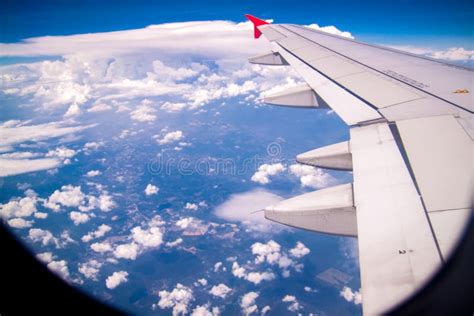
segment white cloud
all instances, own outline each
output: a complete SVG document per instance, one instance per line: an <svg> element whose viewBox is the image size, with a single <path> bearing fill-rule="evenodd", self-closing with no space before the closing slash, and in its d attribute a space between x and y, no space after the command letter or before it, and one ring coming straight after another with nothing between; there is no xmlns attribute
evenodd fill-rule
<svg viewBox="0 0 474 316"><path fill-rule="evenodd" d="M175 241L171 242L167 242L166 245L168 247L175 247L183 243L183 239L181 238L176 239Z"/></svg>
<svg viewBox="0 0 474 316"><path fill-rule="evenodd" d="M101 174L102 173L98 170L91 170L87 172L86 175L88 177L95 177Z"/></svg>
<svg viewBox="0 0 474 316"><path fill-rule="evenodd" d="M288 306L288 310L293 312L297 312L301 307L295 296L289 295L285 295L287 296L283 297L282 302L292 303Z"/></svg>
<svg viewBox="0 0 474 316"><path fill-rule="evenodd" d="M245 268L241 267L237 262L233 262L232 269L232 273L235 277L240 278L246 278L247 273L246 272Z"/></svg>
<svg viewBox="0 0 474 316"><path fill-rule="evenodd" d="M46 158L47 159L4 159L0 158L0 177L14 176L15 175L26 173L39 171L51 169L61 166L61 162L59 160Z"/></svg>
<svg viewBox="0 0 474 316"><path fill-rule="evenodd" d="M107 242L103 242L99 243L97 242L92 244L91 244L90 248L94 251L100 253L102 253L112 251L112 246Z"/></svg>
<svg viewBox="0 0 474 316"><path fill-rule="evenodd" d="M193 217L186 217L188 218L183 218L179 220L176 222L176 226L177 226L182 229L186 229L187 228L193 223L194 219Z"/></svg>
<svg viewBox="0 0 474 316"><path fill-rule="evenodd" d="M57 240L52 234L50 231L41 229L39 228L31 228L29 231L28 237L34 242L40 242L45 246L49 245L51 243L57 244Z"/></svg>
<svg viewBox="0 0 474 316"><path fill-rule="evenodd" d="M109 289L114 289L118 286L123 283L126 283L128 280L128 272L124 271L117 271L119 272L115 272L106 279L106 287Z"/></svg>
<svg viewBox="0 0 474 316"><path fill-rule="evenodd" d="M253 313L258 312L258 307L255 302L256 300L259 296L259 294L255 292L248 292L242 297L240 305L242 309L243 314L245 315L249 315Z"/></svg>
<svg viewBox="0 0 474 316"><path fill-rule="evenodd" d="M52 253L53 252L43 252L45 253L40 253L36 255L37 258L44 263L49 263L53 261L54 257Z"/></svg>
<svg viewBox="0 0 474 316"><path fill-rule="evenodd" d="M82 274L87 278L92 280L97 281L97 277L103 264L98 261L94 259L92 259L88 261L87 262L78 264L78 271Z"/></svg>
<svg viewBox="0 0 474 316"><path fill-rule="evenodd" d="M161 77L167 78L168 80L177 81L187 79L191 77L197 76L199 74L199 70L207 69L207 67L201 65L196 63L192 63L192 64L192 68L186 68L185 67L175 68L169 67L165 65L160 60L154 60L153 65L154 73ZM193 68L198 68L196 69L191 69Z"/></svg>
<svg viewBox="0 0 474 316"><path fill-rule="evenodd" d="M198 55L203 54L207 55L211 54L216 58L227 56L232 53L240 57L260 52L269 46L265 41L254 41L251 35L252 27L251 22L237 23L226 21L200 21L198 22L184 22L155 25L142 29L104 33L98 33L67 36L53 36L33 38L20 43L0 45L1 56L52 56L56 55L65 56L88 54L95 57L112 56L117 57L121 55L150 50L159 51L169 51L175 54L189 53L189 47L193 47L193 53ZM221 38L229 38L230 35L232 40L223 42Z"/></svg>
<svg viewBox="0 0 474 316"><path fill-rule="evenodd" d="M309 187L319 189L323 188L335 183L335 179L330 175L321 169L310 166L298 164L294 164L290 166L290 173L300 178L301 185L304 187Z"/></svg>
<svg viewBox="0 0 474 316"><path fill-rule="evenodd" d="M178 112L186 108L187 106L187 104L186 103L178 102L166 102L161 105L161 109L162 109L168 112Z"/></svg>
<svg viewBox="0 0 474 316"><path fill-rule="evenodd" d="M275 204L282 200L281 197L265 190L261 189L251 191L232 195L223 203L216 207L215 214L219 217L229 221L233 221L242 222L245 226L252 230L271 231L281 231L282 228L275 225L263 217L263 212L259 212L269 205Z"/></svg>
<svg viewBox="0 0 474 316"><path fill-rule="evenodd" d="M319 291L308 286L305 286L304 289L305 292L317 292Z"/></svg>
<svg viewBox="0 0 474 316"><path fill-rule="evenodd" d="M220 312L218 307L216 307L212 308L212 311L209 311L209 307L206 305L199 305L195 308L194 308L191 314L191 316L216 316L220 315Z"/></svg>
<svg viewBox="0 0 474 316"><path fill-rule="evenodd" d="M99 197L99 209L104 212L108 212L110 211L117 206L115 202L114 202L112 198L107 192L103 192Z"/></svg>
<svg viewBox="0 0 474 316"><path fill-rule="evenodd" d="M270 281L274 279L275 279L275 277L274 273L266 271L264 272L247 272L245 268L240 266L237 262L233 262L232 269L232 273L235 277L239 278L244 279L257 285L261 283L263 281Z"/></svg>
<svg viewBox="0 0 474 316"><path fill-rule="evenodd" d="M8 225L11 227L20 229L24 228L28 228L32 226L33 222L34 221L29 221L25 220L22 218L14 218L9 220L8 221Z"/></svg>
<svg viewBox="0 0 474 316"><path fill-rule="evenodd" d="M145 247L159 247L163 242L163 233L159 227L151 227L148 229L144 230L140 227L134 227L131 231L133 240L139 244Z"/></svg>
<svg viewBox="0 0 474 316"><path fill-rule="evenodd" d="M256 256L255 260L255 264L259 264L266 263L270 265L277 265L281 270L282 276L286 278L290 276L290 268L294 269L297 272L301 272L303 268L303 264L299 264L289 257L286 252L281 251L281 247L276 241L271 240L266 243L262 243L258 242L254 243L251 247L252 253ZM309 253L309 249L304 246L301 242L298 242L295 248L289 250L289 254L295 258L300 258Z"/></svg>
<svg viewBox="0 0 474 316"><path fill-rule="evenodd" d="M271 309L270 306L266 305L268 306L263 307L261 310L261 315L263 316L267 314L269 312L270 312Z"/></svg>
<svg viewBox="0 0 474 316"><path fill-rule="evenodd" d="M442 59L450 61L470 61L474 60L474 50L467 50L461 47L454 47L444 51L436 51L431 54L430 57L438 59Z"/></svg>
<svg viewBox="0 0 474 316"><path fill-rule="evenodd" d="M279 244L272 240L271 240L265 244L258 242L254 243L251 247L252 251L252 254L256 255L255 263L259 264L265 262L265 261L271 264L277 263L281 256L280 250L281 248Z"/></svg>
<svg viewBox="0 0 474 316"><path fill-rule="evenodd" d="M33 213L37 211L36 204L37 206L37 197L33 190L28 190L29 194L23 198L14 198L5 204L0 204L0 216L7 219L13 217L30 217Z"/></svg>
<svg viewBox="0 0 474 316"><path fill-rule="evenodd" d="M211 294L214 296L219 297L223 299L225 299L228 294L233 290L226 285L222 283L218 284L220 285L213 286L209 292Z"/></svg>
<svg viewBox="0 0 474 316"><path fill-rule="evenodd" d="M55 211L59 211L61 205L68 207L78 207L83 203L85 196L82 192L80 186L65 185L61 187L61 190L55 190L44 205L44 206L49 208Z"/></svg>
<svg viewBox="0 0 474 316"><path fill-rule="evenodd" d="M112 228L109 226L105 224L103 224L99 226L97 230L90 232L86 235L85 235L80 239L84 242L88 242L92 240L93 239L103 237L107 232L111 231Z"/></svg>
<svg viewBox="0 0 474 316"><path fill-rule="evenodd" d="M44 219L48 217L48 213L40 212L35 212L34 215L34 217L40 219Z"/></svg>
<svg viewBox="0 0 474 316"><path fill-rule="evenodd" d="M177 131L169 132L162 137L161 139L157 139L158 143L164 145L162 144L166 144L174 142L181 140L184 136L182 131L178 130Z"/></svg>
<svg viewBox="0 0 474 316"><path fill-rule="evenodd" d="M68 118L80 115L82 113L78 104L76 103L72 103L74 104L70 105L68 109L64 115L64 117Z"/></svg>
<svg viewBox="0 0 474 316"><path fill-rule="evenodd" d="M340 295L347 301L349 302L353 302L354 304L358 305L362 303L362 293L361 295L360 290L358 291L354 291L350 288L346 286L344 286L344 288L340 291Z"/></svg>
<svg viewBox="0 0 474 316"><path fill-rule="evenodd" d="M134 242L126 244L124 244L120 245L116 247L113 253L116 258L121 258L126 259L135 260L138 255L139 249L138 245Z"/></svg>
<svg viewBox="0 0 474 316"><path fill-rule="evenodd" d="M222 262L218 262L214 264L214 272L218 272L222 265Z"/></svg>
<svg viewBox="0 0 474 316"><path fill-rule="evenodd" d="M95 103L86 111L89 112L101 112L105 111L112 110L112 106L102 103Z"/></svg>
<svg viewBox="0 0 474 316"><path fill-rule="evenodd" d="M148 105L147 105L141 104L143 105L138 106L135 110L131 112L131 118L136 121L143 122L152 122L156 120L157 116L155 115L156 111L157 110L152 107Z"/></svg>
<svg viewBox="0 0 474 316"><path fill-rule="evenodd" d="M76 226L87 222L91 219L90 218L88 214L83 213L75 211L71 211L73 212L70 212L70 218L74 223Z"/></svg>
<svg viewBox="0 0 474 316"><path fill-rule="evenodd" d="M246 280L253 283L257 285L261 283L263 281L270 281L274 279L275 279L275 277L274 273L270 272L249 272L247 276L246 275Z"/></svg>
<svg viewBox="0 0 474 316"><path fill-rule="evenodd" d="M92 195L88 195L83 193L80 186L66 185L59 190L55 190L43 204L46 207L51 209L56 212L61 211L61 206L72 207L78 207L80 211L86 212L98 207L102 212L108 212L117 206L107 191L103 191L98 198Z"/></svg>
<svg viewBox="0 0 474 316"><path fill-rule="evenodd" d="M307 26L309 28L328 33L352 39L354 39L354 37L350 32L344 31L339 30L337 27L333 26L324 26L322 27L317 24L311 24Z"/></svg>
<svg viewBox="0 0 474 316"><path fill-rule="evenodd" d="M206 286L208 283L207 279L203 278L197 280L197 284L200 284L202 286Z"/></svg>
<svg viewBox="0 0 474 316"><path fill-rule="evenodd" d="M290 249L289 252L293 257L298 258L305 256L310 253L310 249L307 248L302 242L298 241L295 247L295 248Z"/></svg>
<svg viewBox="0 0 474 316"><path fill-rule="evenodd" d="M252 181L262 184L266 184L270 183L270 179L269 178L270 176L274 176L286 170L286 168L280 163L276 163L274 164L265 164L261 165L251 178Z"/></svg>
<svg viewBox="0 0 474 316"><path fill-rule="evenodd" d="M148 184L145 189L145 194L148 196L156 194L159 192L159 188L158 187L151 184Z"/></svg>
<svg viewBox="0 0 474 316"><path fill-rule="evenodd" d="M424 47L413 46L409 45L383 45L385 46L396 49L419 55L423 55L432 58L458 62L460 61L465 62L474 61L474 50L470 50L460 47L453 47L442 50Z"/></svg>
<svg viewBox="0 0 474 316"><path fill-rule="evenodd" d="M59 260L61 261L52 261L47 264L47 267L53 272L65 280L67 280L69 277L69 270L67 264L68 263L64 260Z"/></svg>
<svg viewBox="0 0 474 316"><path fill-rule="evenodd" d="M66 160L66 159L74 157L77 153L75 150L67 148L67 147L62 146L52 150L48 151L48 152L46 155L46 157L52 157L61 159Z"/></svg>
<svg viewBox="0 0 474 316"><path fill-rule="evenodd" d="M40 155L39 153L27 152L14 152L10 153L1 154L0 157L0 158L11 159L17 159L34 158L38 157Z"/></svg>
<svg viewBox="0 0 474 316"><path fill-rule="evenodd" d="M62 122L53 122L44 124L32 125L28 125L30 121L8 121L0 124L0 146L5 146L18 144L26 142L37 142L46 140L51 138L55 138L75 133L94 126L95 125L81 126L67 126Z"/></svg>
<svg viewBox="0 0 474 316"><path fill-rule="evenodd" d="M251 35L252 26L249 22L237 23L222 21L203 21L155 25L142 29L117 32L45 37L29 39L21 44L0 44L0 55L31 55L62 56L61 60L39 62L17 65L2 66L0 80L4 92L23 97L41 105L46 110L55 109L61 106L68 115L106 110L127 111L134 120L151 122L159 116L158 110L173 111L197 108L215 100L255 94L275 86L281 79L289 77L288 70L281 67L264 67L248 64L246 58L269 49L270 45L267 41L254 41ZM216 62L217 69L210 68L204 63L189 62L189 58L197 55ZM137 106L128 101L137 102L146 98L150 100ZM167 102L154 100L156 96L166 96ZM164 60L173 60L165 65ZM212 37L208 34L212 28Z"/></svg>
<svg viewBox="0 0 474 316"><path fill-rule="evenodd" d="M87 142L84 146L84 151L87 151L96 150L104 145L100 142Z"/></svg>
<svg viewBox="0 0 474 316"><path fill-rule="evenodd" d="M188 203L190 202L186 203L185 208L185 209L192 210L196 210L198 209L198 205L194 203Z"/></svg>
<svg viewBox="0 0 474 316"><path fill-rule="evenodd" d="M174 289L170 292L165 290L163 290L158 293L160 298L159 303L158 301L158 306L162 309L172 308L172 312L174 316L177 315L185 315L188 311L188 306L194 298L193 293L191 289L183 285L178 283Z"/></svg>

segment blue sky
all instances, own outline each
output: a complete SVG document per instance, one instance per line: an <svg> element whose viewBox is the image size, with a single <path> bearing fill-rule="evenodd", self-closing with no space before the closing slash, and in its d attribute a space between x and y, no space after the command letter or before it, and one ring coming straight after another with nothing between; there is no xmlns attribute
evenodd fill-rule
<svg viewBox="0 0 474 316"><path fill-rule="evenodd" d="M201 20L223 20L242 21L244 12L265 18L273 18L275 22L304 24L317 23L321 25L336 25L339 29L351 31L358 39L377 43L421 45L441 48L449 46L461 46L472 49L474 34L474 2L461 0L447 1L432 0L428 1L358 1L336 0L303 1L299 0L289 1L278 0L274 1L218 1L214 0L202 1L122 1L67 0L45 1L10 1L4 1L0 9L0 42L15 42L25 38L47 35L61 35L121 30L139 28L152 24L171 22Z"/></svg>

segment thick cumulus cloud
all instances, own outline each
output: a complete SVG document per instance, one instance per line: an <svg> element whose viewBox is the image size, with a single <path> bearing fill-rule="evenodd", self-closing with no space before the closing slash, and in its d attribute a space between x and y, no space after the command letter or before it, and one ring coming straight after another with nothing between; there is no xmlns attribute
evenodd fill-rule
<svg viewBox="0 0 474 316"><path fill-rule="evenodd" d="M303 268L303 265L296 262L294 259L290 258L291 256L297 259L307 255L310 251L303 243L298 241L295 247L289 250L289 254L281 250L281 246L276 241L271 240L266 243L262 243L258 242L254 243L251 247L252 254L256 255L255 256L255 263L258 264L266 263L270 265L275 265L279 267L281 271L283 277L289 277L291 268L298 272L301 272Z"/></svg>
<svg viewBox="0 0 474 316"><path fill-rule="evenodd" d="M261 165L251 178L252 181L262 184L266 184L270 183L270 176L274 176L286 170L286 166L285 168L281 163L278 163L274 164L265 164Z"/></svg>
<svg viewBox="0 0 474 316"><path fill-rule="evenodd" d="M102 191L99 196L89 195L82 192L81 186L65 185L60 188L62 189L55 190L43 204L45 207L49 208L55 212L59 212L62 207L76 207L83 212L87 212L93 209L99 209L104 212L108 212L117 206L107 191ZM75 214L76 217L79 214ZM74 220L72 216L70 218Z"/></svg>
<svg viewBox="0 0 474 316"><path fill-rule="evenodd" d="M10 227L22 229L20 228L28 228L32 226L33 222L34 221L28 221L22 218L14 218L9 220L8 219L8 224Z"/></svg>
<svg viewBox="0 0 474 316"><path fill-rule="evenodd" d="M37 205L38 201L37 194L32 190L30 189L25 192L25 197L21 198L13 198L8 202L4 204L0 204L0 217L7 219L12 218L29 217L37 211Z"/></svg>
<svg viewBox="0 0 474 316"><path fill-rule="evenodd" d="M148 184L145 189L145 191L144 191L147 196L158 194L159 190L160 189L156 186L152 184Z"/></svg>
<svg viewBox="0 0 474 316"><path fill-rule="evenodd" d="M70 275L69 270L67 264L68 263L64 260L55 261L53 260L47 264L47 266L51 271L59 276L65 280L67 280L68 279Z"/></svg>
<svg viewBox="0 0 474 316"><path fill-rule="evenodd" d="M131 242L116 245L112 252L116 259L124 259L135 260L137 257L148 249L160 247L163 243L163 228L159 227L163 224L159 216L154 216L148 223L147 227L136 226L130 230L131 234L126 238ZM95 245L98 250L92 249L97 252L101 252L112 251L112 246L108 243L96 243L91 245L91 247Z"/></svg>
<svg viewBox="0 0 474 316"><path fill-rule="evenodd" d="M273 272L269 271L260 272L256 271L248 272L244 267L240 266L237 262L233 262L232 269L232 274L236 277L240 279L243 279L255 284L256 285L260 284L263 281L269 281L274 280L276 276Z"/></svg>
<svg viewBox="0 0 474 316"><path fill-rule="evenodd" d="M159 303L152 307L158 307L161 309L167 309L171 308L173 315L184 315L188 313L190 303L194 298L192 289L183 285L178 283L175 288L171 291L162 290L158 294L160 298Z"/></svg>
<svg viewBox="0 0 474 316"><path fill-rule="evenodd" d="M184 136L182 131L178 130L177 131L169 132L164 135L161 139L157 137L157 142L162 145L167 144L181 140Z"/></svg>
<svg viewBox="0 0 474 316"><path fill-rule="evenodd" d="M260 295L256 292L249 292L242 296L240 303L241 308L244 315L249 315L258 311L258 307L256 304L256 300L259 296Z"/></svg>
<svg viewBox="0 0 474 316"><path fill-rule="evenodd" d="M228 294L232 291L232 289L226 285L222 283L221 284L214 286L213 286L209 292L211 294L214 296L219 297L223 299L225 299Z"/></svg>
<svg viewBox="0 0 474 316"><path fill-rule="evenodd" d="M356 305L358 305L362 303L362 293L361 295L360 290L358 291L353 291L350 287L344 286L342 290L340 292L340 296L342 296L345 300L349 302L353 302Z"/></svg>
<svg viewBox="0 0 474 316"><path fill-rule="evenodd" d="M52 243L57 245L57 240L50 231L41 229L39 228L31 228L28 235L29 239L33 241L34 242L38 242L45 246L46 246Z"/></svg>
<svg viewBox="0 0 474 316"><path fill-rule="evenodd" d="M127 282L128 280L128 272L124 271L117 271L119 272L115 272L106 279L106 287L109 289L114 289L121 284Z"/></svg>
<svg viewBox="0 0 474 316"><path fill-rule="evenodd" d="M331 175L321 169L310 166L298 164L293 164L288 167L289 174L298 177L300 180L301 186L319 189L323 188L335 183L336 181ZM275 163L273 164L264 164L260 165L257 171L252 175L251 180L254 182L264 185L270 183L272 178L286 171L287 167L280 163Z"/></svg>
<svg viewBox="0 0 474 316"><path fill-rule="evenodd" d="M76 226L87 222L90 220L90 216L88 214L74 211L73 211L71 212L70 213L70 218Z"/></svg>
<svg viewBox="0 0 474 316"><path fill-rule="evenodd" d="M78 266L78 271L88 279L90 279L96 281L101 268L103 264L95 259L92 259L88 261L83 263L79 263Z"/></svg>
<svg viewBox="0 0 474 316"><path fill-rule="evenodd" d="M102 253L112 251L112 247L110 243L106 242L98 242L91 244L90 248L94 251L98 253Z"/></svg>
<svg viewBox="0 0 474 316"><path fill-rule="evenodd" d="M81 240L84 242L88 242L92 240L92 239L99 238L103 236L107 233L112 230L112 227L108 226L110 225L102 224L97 229L97 230L87 233L87 235L82 236Z"/></svg>
<svg viewBox="0 0 474 316"><path fill-rule="evenodd" d="M0 44L0 56L61 56L62 60L48 60L34 63L9 65L0 67L0 90L7 95L23 97L24 101L49 111L60 111L66 119L75 118L83 114L107 111L128 112L131 119L140 123L150 123L160 118L160 111L173 112L200 107L213 101L239 96L258 97L261 91L268 90L295 76L284 67L264 67L249 64L246 60L249 56L268 50L270 45L266 40L253 41L251 23L236 23L225 21L204 21L166 24L153 26L142 29L116 32L36 38L15 44ZM169 138L160 138L161 142L173 141L180 135L176 133Z"/></svg>
<svg viewBox="0 0 474 316"><path fill-rule="evenodd" d="M304 187L308 187L312 188L319 189L323 188L335 183L337 181L333 177L321 169L306 165L294 164L289 167L290 173L295 176L299 177L301 185Z"/></svg>
<svg viewBox="0 0 474 316"><path fill-rule="evenodd" d="M291 295L287 295L282 298L282 302L289 303L288 310L292 312L296 312L301 309L301 306L295 296Z"/></svg>
<svg viewBox="0 0 474 316"><path fill-rule="evenodd" d="M302 242L298 241L295 247L289 250L289 252L293 257L298 258L305 256L310 253L310 249L305 246Z"/></svg>
<svg viewBox="0 0 474 316"><path fill-rule="evenodd" d="M249 34L250 24L216 21L163 24L142 29L117 32L39 38L31 39L19 44L0 44L2 55L28 56L33 55L62 56L64 60L47 61L23 65L12 65L3 67L0 79L0 86L5 93L11 95L28 96L41 103L44 108L50 109L66 107L65 117L79 116L86 105L91 112L114 109L117 101L168 95L184 96L183 102L166 103L163 107L174 112L183 103L187 106L200 106L212 100L227 96L235 96L249 91L255 87L250 81L237 84L228 78L221 76L216 81L207 65L188 61L187 56L206 56L218 61L232 56L242 62L247 56L267 49L269 44L264 41L254 42ZM141 122L153 122L157 117L156 110L163 102L156 106L148 99L130 112L131 119ZM171 55L176 60L186 61L183 65L166 65L162 60L169 59ZM194 84L181 82L191 78L196 79ZM207 32L211 27L214 31L212 36ZM240 65L233 65L237 70Z"/></svg>

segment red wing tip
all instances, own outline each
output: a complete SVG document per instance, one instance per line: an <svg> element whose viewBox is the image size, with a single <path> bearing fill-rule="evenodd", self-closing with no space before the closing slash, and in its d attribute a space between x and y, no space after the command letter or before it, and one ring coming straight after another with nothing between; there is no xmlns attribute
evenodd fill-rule
<svg viewBox="0 0 474 316"><path fill-rule="evenodd" d="M255 38L259 38L261 35L261 33L259 29L258 28L259 26L269 24L269 23L252 15L248 14L243 15L250 21L253 23L254 27L254 36Z"/></svg>
<svg viewBox="0 0 474 316"><path fill-rule="evenodd" d="M261 19L254 16L250 14L245 14L244 16L255 25L257 26L266 24L270 24L264 20Z"/></svg>

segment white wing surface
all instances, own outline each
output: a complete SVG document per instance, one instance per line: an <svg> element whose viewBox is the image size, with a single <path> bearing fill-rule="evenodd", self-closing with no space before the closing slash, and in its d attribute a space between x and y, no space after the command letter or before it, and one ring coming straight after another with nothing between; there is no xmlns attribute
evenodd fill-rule
<svg viewBox="0 0 474 316"><path fill-rule="evenodd" d="M253 63L271 65L291 65L308 83L264 98L269 104L293 107L332 108L350 128L350 139L345 142L309 151L296 157L299 162L323 168L353 171L353 185L325 189L284 201L265 210L265 216L269 219L288 225L325 233L358 237L364 315L376 315L388 311L409 298L426 284L452 252L463 233L472 213L473 192L474 130L474 73L472 69L462 67L392 49L366 44L296 25L269 24L252 16L247 16L255 25L255 38L262 34L271 42L272 51L249 59Z"/></svg>

